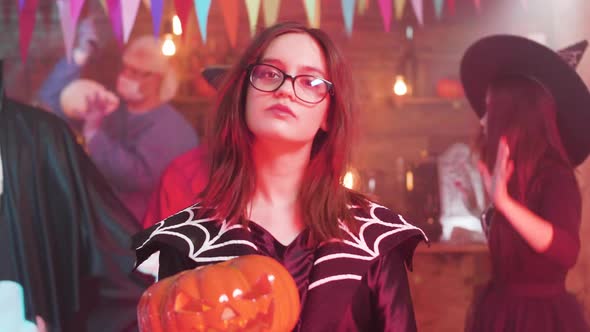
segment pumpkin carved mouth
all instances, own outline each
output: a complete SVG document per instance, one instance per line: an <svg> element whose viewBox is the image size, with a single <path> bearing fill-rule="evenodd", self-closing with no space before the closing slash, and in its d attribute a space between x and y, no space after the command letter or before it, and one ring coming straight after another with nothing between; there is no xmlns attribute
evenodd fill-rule
<svg viewBox="0 0 590 332"><path fill-rule="evenodd" d="M138 308L140 327L141 332L178 331L287 331L292 329L297 321L300 308L298 291L293 280L287 271L277 262L268 257L251 255L242 257L226 262L184 272L161 281L151 286L143 295Z"/></svg>

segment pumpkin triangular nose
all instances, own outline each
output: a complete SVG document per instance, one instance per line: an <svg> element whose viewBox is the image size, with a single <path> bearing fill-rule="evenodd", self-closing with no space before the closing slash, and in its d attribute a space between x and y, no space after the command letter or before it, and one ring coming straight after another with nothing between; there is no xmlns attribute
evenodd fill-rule
<svg viewBox="0 0 590 332"><path fill-rule="evenodd" d="M228 307L225 307L221 314L221 319L224 320L228 320L232 319L237 316L236 312L232 309Z"/></svg>

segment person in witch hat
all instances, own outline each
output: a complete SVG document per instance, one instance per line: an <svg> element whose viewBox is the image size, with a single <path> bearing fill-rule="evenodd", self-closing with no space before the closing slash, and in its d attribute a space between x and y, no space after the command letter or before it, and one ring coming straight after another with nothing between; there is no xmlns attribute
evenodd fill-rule
<svg viewBox="0 0 590 332"><path fill-rule="evenodd" d="M468 48L461 61L461 77L467 98L475 112L482 120L484 136L481 151L479 168L492 205L481 218L487 233L493 270L492 280L476 295L466 321L466 331L536 331L590 331L581 307L573 296L565 291L565 279L567 272L575 265L580 247L581 197L573 169L585 160L590 150L590 93L575 69L587 45L585 41L558 52L525 38L507 35L497 35L481 39Z"/></svg>

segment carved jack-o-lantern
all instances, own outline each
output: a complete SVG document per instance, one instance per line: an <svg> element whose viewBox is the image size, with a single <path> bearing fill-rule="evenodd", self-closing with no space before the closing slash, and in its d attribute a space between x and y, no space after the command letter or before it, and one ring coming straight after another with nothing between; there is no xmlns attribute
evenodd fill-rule
<svg viewBox="0 0 590 332"><path fill-rule="evenodd" d="M436 87L437 93L439 97L449 99L455 99L460 98L464 96L464 91L461 82L455 79L443 78L438 81Z"/></svg>
<svg viewBox="0 0 590 332"><path fill-rule="evenodd" d="M288 272L277 262L271 258L257 255L250 255L240 257L221 263L182 272L174 276L161 280L146 290L138 305L139 328L143 332L238 331L290 331L296 324L299 314L300 306L298 290L294 281Z"/></svg>

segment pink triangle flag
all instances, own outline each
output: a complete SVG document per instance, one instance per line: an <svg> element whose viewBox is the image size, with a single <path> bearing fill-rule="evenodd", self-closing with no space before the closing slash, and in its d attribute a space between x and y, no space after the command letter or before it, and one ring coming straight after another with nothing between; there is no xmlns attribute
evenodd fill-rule
<svg viewBox="0 0 590 332"><path fill-rule="evenodd" d="M412 0L411 3L415 13L417 19L420 25L423 25L424 23L423 4L423 0Z"/></svg>
<svg viewBox="0 0 590 332"><path fill-rule="evenodd" d="M191 0L174 0L175 10L176 8L176 13L180 20L182 28L182 31L187 31L187 25L189 17L189 15L192 10L193 5L193 1ZM186 36L186 33L182 33L182 37Z"/></svg>
<svg viewBox="0 0 590 332"><path fill-rule="evenodd" d="M481 10L481 0L474 0L474 5L476 9L477 12L479 13Z"/></svg>
<svg viewBox="0 0 590 332"><path fill-rule="evenodd" d="M19 18L19 43L22 63L26 61L28 53L29 46L32 36L34 29L36 12L38 5L38 0L26 0L20 13Z"/></svg>
<svg viewBox="0 0 590 332"><path fill-rule="evenodd" d="M383 21L385 31L390 32L391 23L392 15L392 0L379 0L378 3Z"/></svg>
<svg viewBox="0 0 590 332"><path fill-rule="evenodd" d="M122 21L121 4L121 0L107 0L108 11L112 29L116 40L118 41L120 46L124 45L123 44L123 38Z"/></svg>
<svg viewBox="0 0 590 332"><path fill-rule="evenodd" d="M141 0L125 0L121 2L122 25L123 31L123 40L126 44L128 42L137 14L139 6Z"/></svg>
<svg viewBox="0 0 590 332"><path fill-rule="evenodd" d="M75 26L78 20L85 1L86 0L70 0L70 7L73 25L74 24Z"/></svg>
<svg viewBox="0 0 590 332"><path fill-rule="evenodd" d="M57 3L60 20L61 29L64 41L64 46L66 54L68 60L71 61L72 57L72 51L74 43L75 37L75 27L72 23L72 20L70 6L70 2L67 0L58 0Z"/></svg>

